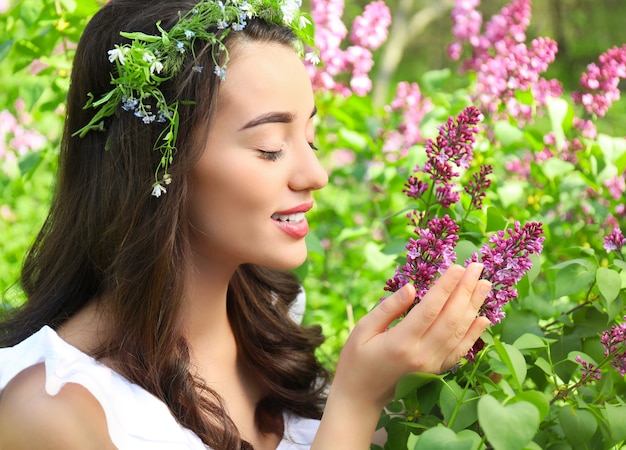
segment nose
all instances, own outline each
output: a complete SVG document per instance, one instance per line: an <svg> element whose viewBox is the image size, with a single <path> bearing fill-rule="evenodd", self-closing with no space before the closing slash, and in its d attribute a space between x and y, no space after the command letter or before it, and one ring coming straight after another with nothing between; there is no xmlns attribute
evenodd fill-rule
<svg viewBox="0 0 626 450"><path fill-rule="evenodd" d="M296 191L307 190L317 190L323 188L328 182L328 175L326 171L319 161L315 152L307 142L303 144L294 153L295 157L294 168L290 181L290 188Z"/></svg>

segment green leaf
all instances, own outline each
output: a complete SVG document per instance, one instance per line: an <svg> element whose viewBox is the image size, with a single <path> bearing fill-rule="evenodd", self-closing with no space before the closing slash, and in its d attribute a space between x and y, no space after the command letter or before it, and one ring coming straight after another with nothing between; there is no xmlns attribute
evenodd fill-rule
<svg viewBox="0 0 626 450"><path fill-rule="evenodd" d="M494 129L495 136L497 140L501 142L506 148L516 143L523 142L524 132L517 127L512 125L508 122L504 121L500 121L495 124Z"/></svg>
<svg viewBox="0 0 626 450"><path fill-rule="evenodd" d="M523 201L526 197L527 193L526 191L527 187L527 183L521 182L511 181L507 181L507 183L497 188L497 192L500 200L505 208L507 208L514 204L523 204Z"/></svg>
<svg viewBox="0 0 626 450"><path fill-rule="evenodd" d="M568 441L576 446L589 441L589 440L594 434L597 428L598 424L592 413L586 410L575 408L569 405L567 405L559 410L559 422Z"/></svg>
<svg viewBox="0 0 626 450"><path fill-rule="evenodd" d="M423 90L432 91L438 90L441 87L450 79L451 74L451 70L446 68L446 69L426 71L422 76L421 87Z"/></svg>
<svg viewBox="0 0 626 450"><path fill-rule="evenodd" d="M413 450L471 450L474 446L473 439L459 438L455 432L442 426L438 426L426 430L419 438Z"/></svg>
<svg viewBox="0 0 626 450"><path fill-rule="evenodd" d="M60 0L61 5L62 5L65 10L71 13L75 11L77 3L76 0Z"/></svg>
<svg viewBox="0 0 626 450"><path fill-rule="evenodd" d="M314 233L308 233L305 237L306 246L309 252L314 252L324 256L325 250L318 236Z"/></svg>
<svg viewBox="0 0 626 450"><path fill-rule="evenodd" d="M396 385L395 391L394 400L402 399L410 393L436 380L442 380L444 376L425 373L414 372L402 376Z"/></svg>
<svg viewBox="0 0 626 450"><path fill-rule="evenodd" d="M14 42L12 39L7 39L0 43L0 62L9 54Z"/></svg>
<svg viewBox="0 0 626 450"><path fill-rule="evenodd" d="M377 272L384 272L394 266L396 258L396 255L388 255L382 252L379 244L370 241L365 244L363 251L366 266Z"/></svg>
<svg viewBox="0 0 626 450"><path fill-rule="evenodd" d="M603 414L608 424L608 426L613 443L617 444L619 442L626 440L626 406L622 405L618 405L606 404Z"/></svg>
<svg viewBox="0 0 626 450"><path fill-rule="evenodd" d="M565 140L565 135L563 127L564 119L567 117L569 105L564 99L558 98L548 97L547 104L548 114L555 139L557 149L561 149Z"/></svg>
<svg viewBox="0 0 626 450"><path fill-rule="evenodd" d="M455 252L457 257L457 262L461 264L466 260L471 257L474 252L478 252L479 248L473 243L469 241L465 240L460 240L457 244L455 248Z"/></svg>
<svg viewBox="0 0 626 450"><path fill-rule="evenodd" d="M589 271L587 267L577 264L571 264L562 268L557 274L555 282L555 292L554 296L557 298L568 295L575 294L587 289L589 285L595 277L595 273Z"/></svg>
<svg viewBox="0 0 626 450"><path fill-rule="evenodd" d="M525 333L514 341L513 346L521 350L524 349L530 349L543 348L548 346L548 342L539 336L531 333Z"/></svg>
<svg viewBox="0 0 626 450"><path fill-rule="evenodd" d="M553 180L575 170L575 165L569 162L556 158L551 158L542 162L541 167L543 172L549 180Z"/></svg>
<svg viewBox="0 0 626 450"><path fill-rule="evenodd" d="M537 432L540 422L538 409L532 403L521 401L510 405L502 406L492 395L485 395L478 401L478 413L479 423L486 435L488 440L495 450L521 450L530 442Z"/></svg>
<svg viewBox="0 0 626 450"><path fill-rule="evenodd" d="M510 403L513 404L521 401L525 401L532 404L536 407L539 412L540 421L544 419L549 415L550 411L550 404L548 399L544 393L538 391L532 390L521 392L511 399Z"/></svg>
<svg viewBox="0 0 626 450"><path fill-rule="evenodd" d="M476 403L476 399L478 396L475 391L468 389L464 394L461 387L456 383L452 381L442 388L440 395L440 406L445 420L449 424L455 411L458 410L453 423L449 426L455 431L460 431L465 428L476 422L477 418ZM464 397L461 399L461 394Z"/></svg>
<svg viewBox="0 0 626 450"><path fill-rule="evenodd" d="M620 275L617 271L604 267L599 267L596 273L596 280L601 295L607 303L607 308L616 299L620 292L622 283Z"/></svg>
<svg viewBox="0 0 626 450"><path fill-rule="evenodd" d="M499 339L494 339L494 346L503 363L505 363L512 375L515 385L518 390L522 390L522 383L526 377L527 371L526 362L524 357L518 349L511 345L501 343Z"/></svg>
<svg viewBox="0 0 626 450"><path fill-rule="evenodd" d="M44 2L41 0L23 0L21 5L20 12L20 17L24 22L28 26L32 26L37 20L41 14L44 8Z"/></svg>

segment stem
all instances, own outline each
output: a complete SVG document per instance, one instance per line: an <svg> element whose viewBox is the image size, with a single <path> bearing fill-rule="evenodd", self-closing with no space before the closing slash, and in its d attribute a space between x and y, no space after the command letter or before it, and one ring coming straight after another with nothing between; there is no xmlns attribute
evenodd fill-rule
<svg viewBox="0 0 626 450"><path fill-rule="evenodd" d="M451 428L460 410L465 394L466 394L470 384L469 381L474 379L474 377L478 369L480 359L486 352L484 348L480 355L479 359L474 362L474 366L468 378L468 382L464 387L458 400L454 410L447 425L448 428Z"/></svg>
<svg viewBox="0 0 626 450"><path fill-rule="evenodd" d="M561 314L561 316L568 315L592 303L597 299L597 296L590 299L592 289L596 284L596 280L594 279L585 295L586 300L582 303L565 312ZM559 324L559 320L557 319L553 321L542 327L542 331L546 331L551 327L555 325Z"/></svg>
<svg viewBox="0 0 626 450"><path fill-rule="evenodd" d="M580 380L570 386L560 389L556 394L550 401L551 405L560 399L564 398L571 392L577 389L585 384L589 382L588 378L583 376ZM611 361L613 356L618 353L619 353L619 349L610 354L594 369L600 369Z"/></svg>

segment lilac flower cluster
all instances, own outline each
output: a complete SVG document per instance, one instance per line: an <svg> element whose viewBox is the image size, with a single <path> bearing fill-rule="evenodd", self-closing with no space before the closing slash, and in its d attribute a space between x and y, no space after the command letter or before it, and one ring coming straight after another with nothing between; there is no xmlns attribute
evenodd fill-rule
<svg viewBox="0 0 626 450"><path fill-rule="evenodd" d="M475 142L475 135L478 131L477 125L483 116L475 106L466 107L456 118L450 117L445 125L438 127L439 132L436 140L429 139L425 145L427 160L422 167L416 166L414 173L420 172L427 174L432 181L431 190L437 203L446 208L459 201L459 195L451 181L460 175L458 168L467 169L473 157L473 146ZM403 192L411 198L417 199L422 198L429 188L429 184L414 176L410 176Z"/></svg>
<svg viewBox="0 0 626 450"><path fill-rule="evenodd" d="M601 342L605 350L604 355L611 358L611 366L615 368L623 378L626 374L626 315L623 318L624 322L620 324L612 326L609 330L606 330L602 333Z"/></svg>
<svg viewBox="0 0 626 450"><path fill-rule="evenodd" d="M615 252L619 255L626 240L622 233L621 229L619 227L615 227L609 235L604 238L603 248L608 252L606 253Z"/></svg>
<svg viewBox="0 0 626 450"><path fill-rule="evenodd" d="M464 43L468 43L472 50L472 56L463 62L462 71L475 71L477 76L476 89L472 97L485 110L497 117L502 107L513 117L517 118L520 122L531 122L535 113L531 104L527 105L517 100L515 96L516 91L531 91L537 105L545 105L549 96L561 96L563 86L556 80L546 80L540 76L554 60L558 49L555 41L541 37L531 41L530 48L525 44L527 28L530 22L531 12L530 0L514 0L506 6L485 25L485 32L481 35L482 15L476 10L480 0L456 0L452 13L454 41L448 48L449 56L454 60L460 59Z"/></svg>
<svg viewBox="0 0 626 450"><path fill-rule="evenodd" d="M384 136L385 140L383 147L383 152L387 153L389 159L400 158L406 156L410 148L414 145L423 142L423 137L420 130L420 124L426 114L433 109L433 105L431 101L423 96L417 83L414 82L410 83L405 81L398 83L394 97L391 103L384 108L388 114L399 113L401 117L400 123L397 125Z"/></svg>
<svg viewBox="0 0 626 450"><path fill-rule="evenodd" d="M581 379L579 383L581 385L587 384L595 380L600 380L601 376L601 369L597 367L593 363L582 360L581 356L576 356L575 359L581 366L582 375Z"/></svg>
<svg viewBox="0 0 626 450"><path fill-rule="evenodd" d="M305 61L314 89L322 91L330 91L347 97L353 93L360 96L366 95L371 89L372 85L369 74L373 66L373 60L372 51L380 47L387 37L388 29L391 23L391 15L389 9L383 1L375 1L368 4L361 15L355 19L350 35L350 41L354 44L343 50L340 45L349 33L341 19L344 9L344 0L312 0L312 16L315 27L315 44L319 52L320 65L314 64L310 61ZM349 86L336 80L341 76L348 73L350 77Z"/></svg>
<svg viewBox="0 0 626 450"><path fill-rule="evenodd" d="M430 182L422 180L416 175L410 175L403 191L409 198L423 200L425 206L422 211L414 210L408 215L414 228L414 237L410 237L407 246L406 263L396 269L393 277L387 280L384 290L394 292L411 281L416 288L416 302L420 301L438 277L456 261L455 247L458 241L460 226L447 214L441 218L431 215L437 211L436 206L447 208L459 199L460 194L451 182L453 178L459 176L458 168L468 168L473 157L473 146L481 114L476 107L470 106L461 112L456 119L450 117L445 125L439 127L438 137L434 141L429 139L425 145L427 160L423 167L416 167L414 172L428 175ZM517 296L515 285L531 267L530 255L540 253L543 248L542 223L530 222L522 226L517 221L512 229L498 232L490 237L487 243L483 245L479 253L475 253L464 263L482 262L484 266L482 277L492 282L492 289L479 312L494 324L500 322L504 315L502 307ZM491 166L483 166L462 189L471 197L467 211L482 208L486 190L492 185L488 177L492 172ZM476 353L485 345L480 339L466 356L470 360L474 360Z"/></svg>
<svg viewBox="0 0 626 450"><path fill-rule="evenodd" d="M491 185L491 180L487 177L494 171L491 165L482 165L478 173L473 174L467 185L463 189L471 196L471 208L477 210L482 209L483 201L487 191Z"/></svg>
<svg viewBox="0 0 626 450"><path fill-rule="evenodd" d="M533 265L529 255L542 253L544 239L542 224L538 222L529 222L522 226L516 221L513 229L501 230L489 238L488 243L484 244L479 253L475 253L464 263L477 262L482 262L484 266L482 278L489 280L492 284L492 290L488 295L480 311L480 315L487 317L493 325L499 323L504 317L503 306L511 300L517 298L517 291L514 286Z"/></svg>
<svg viewBox="0 0 626 450"><path fill-rule="evenodd" d="M621 79L626 79L626 43L619 47L615 46L599 56L598 64L592 63L587 66L587 71L581 75L580 84L583 89L572 94L575 103L583 105L587 111L600 117L604 116L611 105L620 98L620 91L618 86Z"/></svg>
<svg viewBox="0 0 626 450"><path fill-rule="evenodd" d="M483 245L479 253L474 253L464 264L480 261L485 265L481 278L488 280L492 283L492 289L485 300L478 314L487 317L493 325L498 323L505 317L503 309L504 305L518 296L515 286L532 266L529 255L542 253L544 240L542 224L537 222L530 222L521 227L519 223L515 222L513 230L499 231L490 237L487 244ZM479 338L465 356L467 360L473 362L477 354L484 346L484 342Z"/></svg>
<svg viewBox="0 0 626 450"><path fill-rule="evenodd" d="M384 290L394 292L411 281L416 287L415 303L419 302L433 284L435 279L457 260L454 249L458 240L458 234L459 227L456 222L447 215L442 218L433 217L424 227L414 229L417 238L409 238L409 242L406 246L407 252L407 263L396 269L394 276L387 281Z"/></svg>

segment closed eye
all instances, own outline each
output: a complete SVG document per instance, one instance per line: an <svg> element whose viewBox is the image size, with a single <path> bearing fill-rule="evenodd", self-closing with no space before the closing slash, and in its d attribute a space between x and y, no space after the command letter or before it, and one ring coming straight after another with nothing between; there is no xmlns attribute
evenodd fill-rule
<svg viewBox="0 0 626 450"><path fill-rule="evenodd" d="M318 148L318 147L315 146L314 143L310 142L309 143L310 148L316 151L320 150Z"/></svg>
<svg viewBox="0 0 626 450"><path fill-rule="evenodd" d="M276 161L284 156L284 152L281 148L281 150L275 151L270 151L258 150L259 152L260 158L270 161Z"/></svg>

